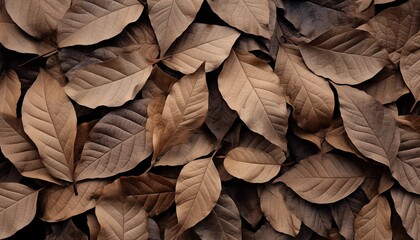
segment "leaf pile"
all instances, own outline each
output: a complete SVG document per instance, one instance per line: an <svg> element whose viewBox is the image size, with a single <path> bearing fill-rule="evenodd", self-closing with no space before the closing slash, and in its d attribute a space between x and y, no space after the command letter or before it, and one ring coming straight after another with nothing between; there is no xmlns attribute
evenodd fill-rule
<svg viewBox="0 0 420 240"><path fill-rule="evenodd" d="M323 1L313 0L143 0L0 0L0 239L102 239L347 239L420 239L420 99L420 1L364 0Z"/></svg>

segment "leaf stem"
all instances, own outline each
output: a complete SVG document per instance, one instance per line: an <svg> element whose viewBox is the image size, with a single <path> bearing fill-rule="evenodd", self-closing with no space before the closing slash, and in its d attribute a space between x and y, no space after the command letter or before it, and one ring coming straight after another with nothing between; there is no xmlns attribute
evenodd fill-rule
<svg viewBox="0 0 420 240"><path fill-rule="evenodd" d="M22 67L27 64L40 58L48 56L56 53L57 51L58 53L58 48L53 50L43 54L30 59L27 61L19 65L18 66L18 67Z"/></svg>

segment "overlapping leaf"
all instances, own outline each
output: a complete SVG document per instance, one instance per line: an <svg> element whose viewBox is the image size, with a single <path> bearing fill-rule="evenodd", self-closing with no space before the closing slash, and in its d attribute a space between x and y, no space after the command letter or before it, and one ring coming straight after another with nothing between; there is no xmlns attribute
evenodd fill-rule
<svg viewBox="0 0 420 240"><path fill-rule="evenodd" d="M412 194L405 191L403 189L393 188L391 191L391 195L394 202L395 208L397 212L400 216L402 220L402 223L405 228L410 236L414 239L418 239L420 236L420 216L419 218L420 212L420 200L418 195Z"/></svg>
<svg viewBox="0 0 420 240"><path fill-rule="evenodd" d="M88 240L88 236L81 230L77 227L71 219L67 221L53 224L51 228L51 233L46 236L45 240L59 240L57 239L68 240L77 239L84 240Z"/></svg>
<svg viewBox="0 0 420 240"><path fill-rule="evenodd" d="M415 34L410 40L408 40L406 44L402 50L402 54L400 64L402 74L405 82L408 87L413 94L415 98L416 102L420 101L420 93L419 88L420 74L418 70L420 66L420 33ZM420 10L419 12L419 22L420 20Z"/></svg>
<svg viewBox="0 0 420 240"><path fill-rule="evenodd" d="M11 70L7 70L1 73L0 80L0 114L5 114L16 117L17 104L20 96L20 92L21 84L19 80L18 76L15 71Z"/></svg>

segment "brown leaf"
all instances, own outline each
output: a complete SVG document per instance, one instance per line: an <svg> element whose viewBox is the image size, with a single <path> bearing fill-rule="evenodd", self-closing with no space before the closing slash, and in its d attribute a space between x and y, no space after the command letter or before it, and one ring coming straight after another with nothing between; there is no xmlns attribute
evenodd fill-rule
<svg viewBox="0 0 420 240"><path fill-rule="evenodd" d="M420 235L420 200L419 196L405 191L399 188L391 188L391 195L394 202L395 207L398 214L401 217L402 223L408 234L414 239L419 239Z"/></svg>
<svg viewBox="0 0 420 240"><path fill-rule="evenodd" d="M21 84L19 80L18 76L15 71L11 70L6 70L1 73L0 80L0 114L5 114L16 117L16 110L18 101L20 96Z"/></svg>
<svg viewBox="0 0 420 240"><path fill-rule="evenodd" d="M215 207L216 203L219 198L221 190L221 183L219 175L215 166L211 158L193 161L184 166L179 175L176 185L176 193L175 198L177 218L178 218L177 235L192 227L205 218L211 211Z"/></svg>
<svg viewBox="0 0 420 240"><path fill-rule="evenodd" d="M23 177L18 171L13 164L9 161L1 154L0 155L0 183L3 182L12 182L19 183L22 179Z"/></svg>
<svg viewBox="0 0 420 240"><path fill-rule="evenodd" d="M43 221L50 222L57 222L62 221L91 209L96 206L97 199L102 191L103 187L108 183L107 181L89 180L91 181L86 181L64 187L54 185L42 190L40 194L40 217ZM75 194L75 189L77 189L77 194Z"/></svg>
<svg viewBox="0 0 420 240"><path fill-rule="evenodd" d="M150 216L147 220L148 234L148 240L161 240L161 236L159 227L155 220L154 221L152 217L151 219Z"/></svg>
<svg viewBox="0 0 420 240"><path fill-rule="evenodd" d="M104 116L94 127L90 133L89 138L83 149L80 160L77 165L75 171L75 179L78 181L86 179L103 178L116 175L116 174L130 170L136 166L150 155L152 150L151 134L147 132L145 128L147 120L147 108L148 100L135 100L121 108L114 111ZM119 161L115 162L116 158Z"/></svg>
<svg viewBox="0 0 420 240"><path fill-rule="evenodd" d="M184 32L193 21L199 10L204 0L183 1L181 0L148 0L148 12L150 19L152 25L157 37L161 51L161 56L164 56L166 52L174 41Z"/></svg>
<svg viewBox="0 0 420 240"><path fill-rule="evenodd" d="M284 91L280 84L280 80L268 64L260 60L252 54L233 50L226 61L220 74L218 80L219 89L223 97L231 109L237 111L239 116L251 130L258 133L274 144L281 147L286 151L287 145L285 135L287 131L288 110L287 111Z"/></svg>
<svg viewBox="0 0 420 240"><path fill-rule="evenodd" d="M352 85L361 83L373 77L385 66L390 63L388 54L374 37L364 31L343 27L337 27L326 32L321 35L307 44L300 45L300 50L306 65L316 74L330 79L337 84L347 84Z"/></svg>
<svg viewBox="0 0 420 240"><path fill-rule="evenodd" d="M338 155L318 153L302 160L287 172L273 182L283 182L304 199L311 202L320 204L333 203L346 197L356 190L362 183L365 177L365 174L361 166L356 163Z"/></svg>
<svg viewBox="0 0 420 240"><path fill-rule="evenodd" d="M87 224L89 228L89 239L93 240L97 240L99 233L100 229L100 225L96 216L93 211L93 213L89 213L86 215L87 219Z"/></svg>
<svg viewBox="0 0 420 240"><path fill-rule="evenodd" d="M160 95L168 95L172 87L178 80L164 72L161 68L156 65L153 69L151 74L149 78L142 89L142 97L145 98L152 98L156 97Z"/></svg>
<svg viewBox="0 0 420 240"><path fill-rule="evenodd" d="M106 0L98 2L93 0L76 1L65 14L58 24L57 41L59 48L77 45L90 45L112 37L120 33L126 25L137 20L143 11L144 7L138 0Z"/></svg>
<svg viewBox="0 0 420 240"><path fill-rule="evenodd" d="M61 0L57 1L51 0L5 0L7 11L15 23L23 30L27 33L39 39L43 39L57 30L58 21L62 18L67 10L70 6L72 0Z"/></svg>
<svg viewBox="0 0 420 240"><path fill-rule="evenodd" d="M74 223L73 220L70 219L64 222L56 223L55 223L51 225L52 232L46 236L45 240L70 240L74 239L81 240L88 240L88 238L85 233L78 228Z"/></svg>
<svg viewBox="0 0 420 240"><path fill-rule="evenodd" d="M185 74L193 74L204 62L205 68L205 72L209 72L214 70L219 67L228 56L231 49L237 38L239 37L240 33L232 28L216 25L211 25L199 23L194 23L187 29L165 54L165 56L169 56L163 60L164 64L173 69L181 72Z"/></svg>
<svg viewBox="0 0 420 240"><path fill-rule="evenodd" d="M77 131L75 143L75 162L78 162L80 159L81 154L84 146L87 141L88 141L89 137L89 135L91 131L98 121L99 120L91 120L93 121L81 123L77 128Z"/></svg>
<svg viewBox="0 0 420 240"><path fill-rule="evenodd" d="M370 240L383 239L383 240L392 238L392 233L390 221L391 221L391 210L386 198L380 195L377 195L366 205L362 208L356 217L354 224L355 232L355 240L368 239Z"/></svg>
<svg viewBox="0 0 420 240"><path fill-rule="evenodd" d="M285 234L280 233L273 228L268 221L263 225L262 225L260 229L256 232L251 231L244 227L242 227L242 231L243 239L246 240L260 240L264 239L277 240L290 240L295 239Z"/></svg>
<svg viewBox="0 0 420 240"><path fill-rule="evenodd" d="M356 147L363 155L383 164L389 166L391 161L396 157L398 150L400 139L400 134L395 121L394 117L391 112L371 97L362 91L346 86L341 86L335 85L336 90L338 91L340 106L341 117L343 118L343 124L349 138Z"/></svg>
<svg viewBox="0 0 420 240"><path fill-rule="evenodd" d="M209 239L232 240L242 240L241 227L241 221L239 211L234 202L226 193L222 191L219 199L216 205L207 217L197 224L194 228L195 232L203 239Z"/></svg>
<svg viewBox="0 0 420 240"><path fill-rule="evenodd" d="M144 240L148 240L147 218L147 214L146 212L139 203L139 199L135 197L126 197L119 196L115 197L103 197L99 198L96 206L95 211L100 227L98 239Z"/></svg>
<svg viewBox="0 0 420 240"><path fill-rule="evenodd" d="M239 29L242 31L250 34L262 36L268 39L271 36L268 30L269 18L270 14L269 7L269 0L229 0L227 1L207 1L213 11L224 21L230 25Z"/></svg>
<svg viewBox="0 0 420 240"><path fill-rule="evenodd" d="M126 102L133 99L141 89L152 72L153 66L148 60L157 57L157 46L144 44L141 48L104 62L96 63L87 66L87 67L76 72L65 87L65 91L70 97L81 105L93 108L103 105L106 106L121 106Z"/></svg>
<svg viewBox="0 0 420 240"><path fill-rule="evenodd" d="M119 47L125 47L138 44L157 44L157 40L154 31L148 18L146 14L145 14L136 22L128 25L120 34L116 36L115 40L115 45Z"/></svg>
<svg viewBox="0 0 420 240"><path fill-rule="evenodd" d="M279 76L281 84L286 91L287 96L290 98L290 102L293 107L293 116L299 126L305 129L313 132L318 130L323 127L327 127L331 123L334 107L334 95L327 81L311 72L306 66L298 49L292 45L284 45L284 47L280 47L277 57L275 71Z"/></svg>
<svg viewBox="0 0 420 240"><path fill-rule="evenodd" d="M23 101L22 114L23 127L25 131L38 148L43 163L50 173L54 177L71 182L73 181L74 159L74 145L77 129L77 123L76 114L72 104L66 95L59 79L55 79L42 69L41 70L36 80L26 94Z"/></svg>
<svg viewBox="0 0 420 240"><path fill-rule="evenodd" d="M22 184L16 183L0 183L0 224L2 227L0 233L0 238L3 239L11 236L31 222L35 216L36 212L37 205L37 201L39 190L34 190Z"/></svg>
<svg viewBox="0 0 420 240"><path fill-rule="evenodd" d="M418 70L420 66L420 33L415 34L410 40L408 40L404 47L403 46L400 64L401 72L405 82L412 93L413 93L416 103L420 101L420 93L419 89L420 75ZM420 10L419 12L419 22L420 20Z"/></svg>
<svg viewBox="0 0 420 240"><path fill-rule="evenodd" d="M273 178L279 173L281 166L281 162L279 162L270 154L255 148L238 147L229 151L224 161L224 166L228 173L236 177L252 183L262 183L267 182Z"/></svg>
<svg viewBox="0 0 420 240"><path fill-rule="evenodd" d="M177 145L187 142L194 132L197 129L204 123L208 108L208 91L204 69L203 65L194 74L183 76L178 82L174 84L166 100L162 113L159 125L154 127L153 134L153 140L154 156L158 156L166 152L171 148Z"/></svg>
<svg viewBox="0 0 420 240"><path fill-rule="evenodd" d="M280 232L287 234L294 237L298 234L301 226L301 222L288 208L284 201L284 197L282 189L279 184L275 185L271 184L265 184L263 189L260 195L260 200L261 208L265 216L270 223L273 228Z"/></svg>

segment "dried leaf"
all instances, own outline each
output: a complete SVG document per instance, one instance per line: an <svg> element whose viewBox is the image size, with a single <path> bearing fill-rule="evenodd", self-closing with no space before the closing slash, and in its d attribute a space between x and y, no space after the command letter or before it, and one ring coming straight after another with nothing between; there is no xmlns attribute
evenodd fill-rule
<svg viewBox="0 0 420 240"><path fill-rule="evenodd" d="M313 132L318 130L323 127L327 127L331 123L334 107L334 95L327 81L311 72L304 63L300 53L293 45L288 45L284 47L281 47L278 53L275 71L279 76L281 84L286 91L287 96L290 97L290 104L294 107L293 116L299 126Z"/></svg>
<svg viewBox="0 0 420 240"><path fill-rule="evenodd" d="M120 33L126 25L137 20L143 11L144 7L138 0L106 0L100 1L90 0L76 1L65 14L58 24L57 43L60 48L77 45L90 45L112 37Z"/></svg>
<svg viewBox="0 0 420 240"><path fill-rule="evenodd" d="M140 49L122 55L114 59L107 61L90 65L76 72L65 87L65 91L70 97L81 105L93 108L103 105L106 106L121 106L126 102L133 99L141 89L152 72L153 66L148 60L157 57L157 49L156 45L143 45Z"/></svg>
<svg viewBox="0 0 420 240"><path fill-rule="evenodd" d="M258 133L274 144L281 147L286 151L287 146L285 135L287 131L287 127L288 113L286 108L285 95L280 83L279 79L268 64L260 60L252 54L233 50L226 61L220 74L218 80L219 89L223 97L231 109L237 111L239 116L251 130Z"/></svg>
<svg viewBox="0 0 420 240"><path fill-rule="evenodd" d="M45 240L70 240L74 239L81 240L88 240L88 238L85 233L78 228L77 227L71 219L67 220L68 221L58 223L54 223L51 228L52 228L52 232L46 236Z"/></svg>
<svg viewBox="0 0 420 240"><path fill-rule="evenodd" d="M416 103L420 101L420 93L419 88L420 74L418 70L420 66L420 33L415 34L410 40L408 40L404 47L403 46L400 64L401 72L405 82L410 90L413 94L415 98ZM419 22L420 20L420 10L419 12Z"/></svg>
<svg viewBox="0 0 420 240"><path fill-rule="evenodd" d="M0 233L0 238L3 239L11 236L31 222L35 216L36 212L36 207L39 190L34 190L22 184L16 183L0 183L0 224L2 227Z"/></svg>
<svg viewBox="0 0 420 240"><path fill-rule="evenodd" d="M54 177L71 182L73 181L74 157L74 145L77 129L77 123L76 114L71 102L66 95L62 86L59 81L62 79L55 79L42 69L41 70L36 80L26 94L23 101L22 114L23 127L25 131L38 148L43 163L50 173Z"/></svg>
<svg viewBox="0 0 420 240"><path fill-rule="evenodd" d="M420 215L419 211L420 207L420 200L419 196L405 191L399 188L392 188L391 191L391 195L397 212L401 218L404 227L409 235L414 239L419 239L420 235Z"/></svg>
<svg viewBox="0 0 420 240"><path fill-rule="evenodd" d="M75 179L78 181L86 179L103 178L115 175L132 169L151 154L152 150L151 134L146 131L147 111L148 100L136 100L108 114L97 123L90 133L88 142L86 143L81 155L81 158L75 170ZM114 159L118 159L117 163Z"/></svg>
<svg viewBox="0 0 420 240"><path fill-rule="evenodd" d="M388 54L374 37L364 31L343 27L338 27L324 33L320 36L307 44L300 45L300 50L306 65L316 74L330 79L338 84L348 84L352 85L361 83L371 78L375 75L385 66L389 63L389 59Z"/></svg>
<svg viewBox="0 0 420 240"><path fill-rule="evenodd" d="M193 21L199 10L204 0L183 1L181 0L148 0L148 12L150 19L152 25L157 37L161 51L161 56L165 55L166 52L174 41L184 32Z"/></svg>
<svg viewBox="0 0 420 240"><path fill-rule="evenodd" d="M214 70L220 66L223 61L227 58L233 45L240 34L238 31L228 27L198 23L194 23L187 29L165 54L168 58L164 59L163 63L169 67L185 74L193 74L204 62L205 68L205 72L209 72Z"/></svg>
<svg viewBox="0 0 420 240"><path fill-rule="evenodd" d="M178 218L177 235L192 227L205 218L211 211L215 207L216 203L219 198L221 190L221 183L219 175L215 166L211 158L193 161L184 166L178 178L176 185L176 193L175 198L177 218Z"/></svg>
<svg viewBox="0 0 420 240"><path fill-rule="evenodd" d="M341 86L335 85L336 90L338 91L341 115L343 119L343 124L349 138L356 147L363 155L383 164L389 167L391 161L396 157L398 150L400 139L400 134L393 116L391 112L371 97L362 91L346 86Z"/></svg>
<svg viewBox="0 0 420 240"><path fill-rule="evenodd" d="M100 225L95 214L93 213L88 213L87 216L87 224L89 228L90 238L92 240L97 240L99 233L100 229Z"/></svg>
<svg viewBox="0 0 420 240"><path fill-rule="evenodd" d="M161 95L168 95L172 87L178 80L164 72L161 68L156 65L153 69L151 74L149 78L142 89L142 97L145 98L152 98L157 97Z"/></svg>
<svg viewBox="0 0 420 240"><path fill-rule="evenodd" d="M339 155L318 153L302 160L287 172L273 182L282 181L300 196L306 200L317 204L333 203L346 197L356 190L361 185L365 178L365 174L361 166Z"/></svg>
<svg viewBox="0 0 420 240"><path fill-rule="evenodd" d="M17 105L20 95L21 84L19 80L18 76L15 71L11 70L6 70L1 73L0 80L0 114L5 114L16 117L16 113Z"/></svg>
<svg viewBox="0 0 420 240"><path fill-rule="evenodd" d="M392 233L390 221L391 221L391 210L389 205L385 197L380 195L377 195L366 205L362 208L356 217L354 224L355 232L355 240L366 239L372 240L381 239L392 239Z"/></svg>

